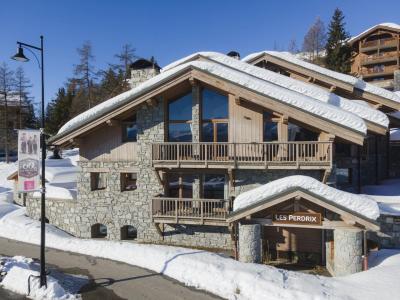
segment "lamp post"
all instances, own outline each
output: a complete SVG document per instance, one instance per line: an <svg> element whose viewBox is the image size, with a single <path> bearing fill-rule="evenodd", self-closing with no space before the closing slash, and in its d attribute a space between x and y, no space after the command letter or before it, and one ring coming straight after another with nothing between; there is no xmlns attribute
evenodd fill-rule
<svg viewBox="0 0 400 300"><path fill-rule="evenodd" d="M35 46L24 43L17 41L18 48L18 52L11 58L17 61L24 62L30 61L24 54L23 50L26 49L30 51L34 56L38 62L39 66L41 70L41 130L41 148L42 152L41 165L42 172L41 173L41 233L40 256L40 287L47 286L47 283L45 267L45 200L45 169L46 147L45 137L44 130L45 126L44 105L44 57L43 36L40 36L40 47ZM41 57L40 63L34 52L29 49L40 51Z"/></svg>

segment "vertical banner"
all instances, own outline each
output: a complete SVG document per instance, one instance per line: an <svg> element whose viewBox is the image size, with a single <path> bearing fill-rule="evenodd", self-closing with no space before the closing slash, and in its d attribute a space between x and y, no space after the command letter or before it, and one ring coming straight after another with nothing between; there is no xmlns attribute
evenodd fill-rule
<svg viewBox="0 0 400 300"><path fill-rule="evenodd" d="M40 131L38 130L18 130L18 192L26 192L38 190L40 187Z"/></svg>

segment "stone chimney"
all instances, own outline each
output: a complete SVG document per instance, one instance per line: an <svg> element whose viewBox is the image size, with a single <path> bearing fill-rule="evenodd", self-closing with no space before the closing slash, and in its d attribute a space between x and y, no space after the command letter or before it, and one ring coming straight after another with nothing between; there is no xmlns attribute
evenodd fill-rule
<svg viewBox="0 0 400 300"><path fill-rule="evenodd" d="M394 74L393 85L394 91L400 91L400 70L396 70L395 72L394 70Z"/></svg>
<svg viewBox="0 0 400 300"><path fill-rule="evenodd" d="M149 60L145 59L139 59L130 65L131 74L131 78L129 80L130 87L133 88L137 86L143 82L159 74L161 69L155 61L153 57Z"/></svg>
<svg viewBox="0 0 400 300"><path fill-rule="evenodd" d="M240 54L238 52L234 51L229 51L231 52L227 53L227 56L229 56L238 60L240 60Z"/></svg>

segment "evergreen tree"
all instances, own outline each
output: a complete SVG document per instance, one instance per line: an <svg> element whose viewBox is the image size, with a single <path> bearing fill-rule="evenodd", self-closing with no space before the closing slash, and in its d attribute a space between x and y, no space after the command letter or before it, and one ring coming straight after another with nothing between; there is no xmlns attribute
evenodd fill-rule
<svg viewBox="0 0 400 300"><path fill-rule="evenodd" d="M351 50L350 46L346 42L350 35L346 32L343 12L338 8L336 8L332 17L331 21L329 25L328 33L328 37L326 45L326 67L335 71L346 73L350 72L350 66Z"/></svg>
<svg viewBox="0 0 400 300"><path fill-rule="evenodd" d="M102 102L117 95L118 95L127 90L127 83L125 79L125 72L121 69L114 71L112 67L107 70L102 72L102 78L99 84L98 91L99 102Z"/></svg>
<svg viewBox="0 0 400 300"><path fill-rule="evenodd" d="M62 125L64 125L70 118L70 112L72 104L73 97L73 93L70 91L68 91L64 88L60 88L57 93L55 98L47 105L46 114L45 119L46 117L46 133L51 134L56 134Z"/></svg>

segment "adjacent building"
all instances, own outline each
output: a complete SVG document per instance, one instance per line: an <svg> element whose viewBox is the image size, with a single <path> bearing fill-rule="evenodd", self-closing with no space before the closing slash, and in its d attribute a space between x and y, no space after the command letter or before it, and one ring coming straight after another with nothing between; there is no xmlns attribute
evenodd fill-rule
<svg viewBox="0 0 400 300"><path fill-rule="evenodd" d="M159 70L151 61L138 63L132 72L146 74L146 80L128 91L85 112L66 123L49 142L61 148L79 147L79 172L77 180L77 196L73 199L47 199L47 218L49 222L76 236L85 238L134 239L141 242L162 243L194 247L232 250L243 261L262 262L292 261L308 264L326 265L331 274L340 275L360 271L362 267L362 255L367 253L367 238L372 231L380 235L379 208L371 199L347 191L358 191L362 184L374 183L388 176L388 129L390 125L388 114L400 110L400 96L364 82L359 79L323 69L316 69L287 54L281 57L278 52L259 52L240 60L239 55L229 56L212 52L200 52L181 59ZM26 204L28 215L40 218L40 200L29 194ZM396 237L387 241L389 246L398 242Z"/></svg>
<svg viewBox="0 0 400 300"><path fill-rule="evenodd" d="M351 71L354 75L360 77L365 81L389 90L400 90L400 25L392 23L383 23L374 26L356 36L351 38L349 42L353 51L353 55Z"/></svg>

